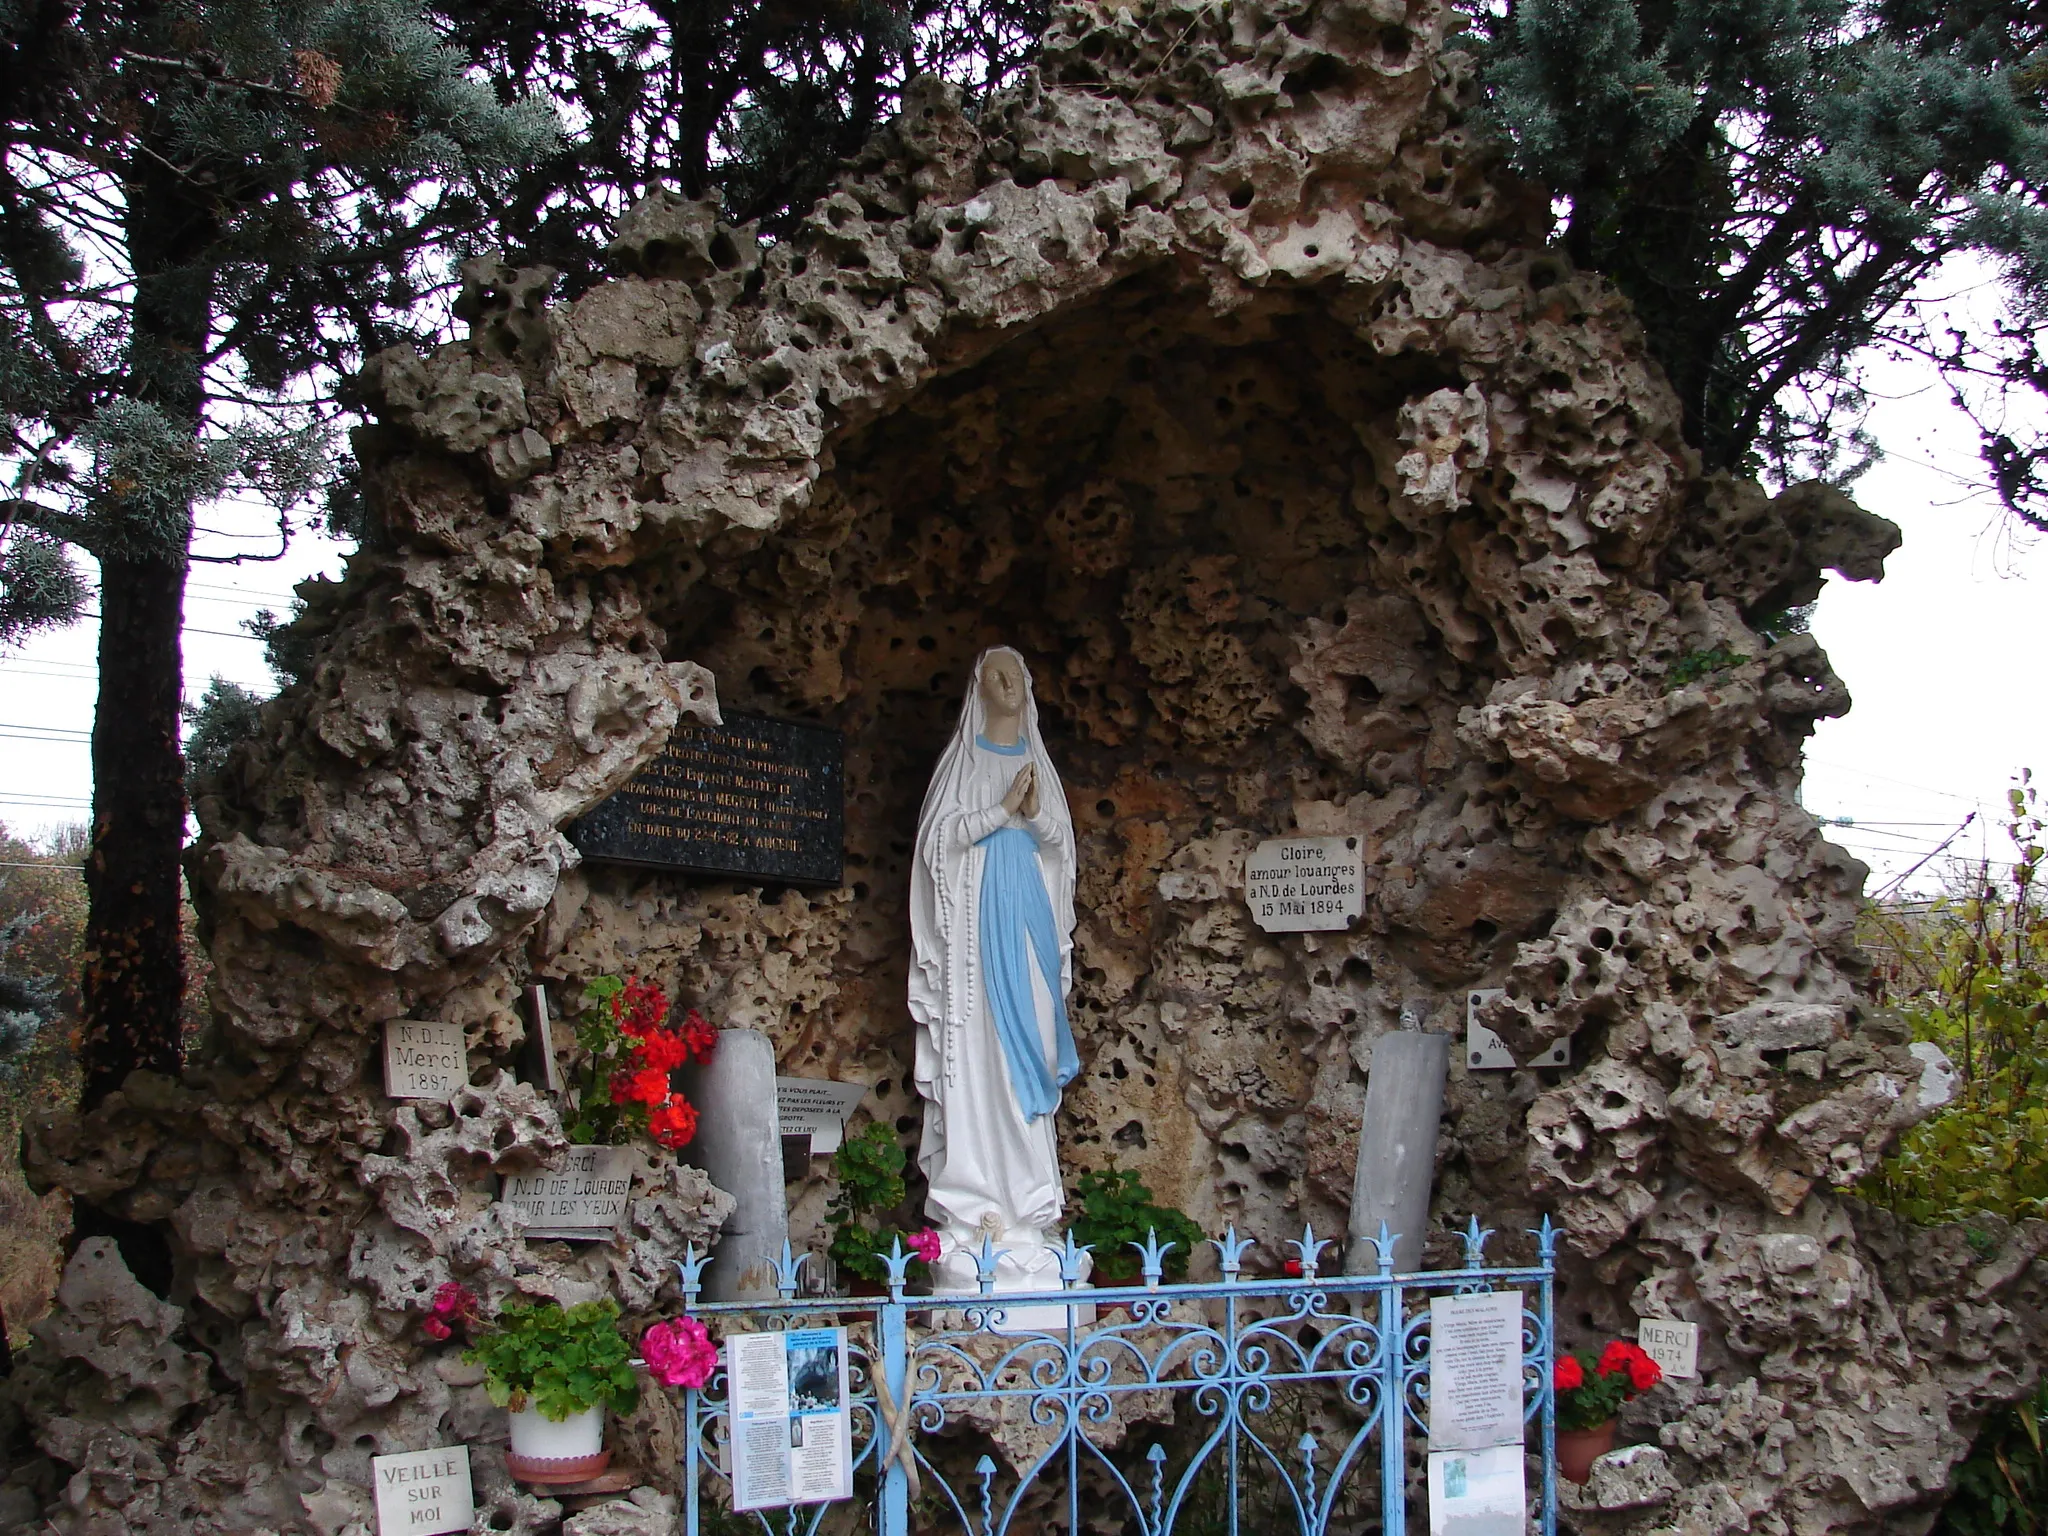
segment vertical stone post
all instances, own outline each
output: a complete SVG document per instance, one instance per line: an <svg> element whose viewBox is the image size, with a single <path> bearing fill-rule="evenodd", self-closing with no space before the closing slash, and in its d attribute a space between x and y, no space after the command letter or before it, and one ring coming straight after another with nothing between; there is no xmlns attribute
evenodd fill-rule
<svg viewBox="0 0 2048 1536"><path fill-rule="evenodd" d="M776 1267L789 1231L776 1098L774 1047L765 1035L755 1030L723 1030L710 1064L688 1069L684 1091L700 1115L697 1133L679 1156L736 1198L736 1206L716 1245L703 1281L706 1301L772 1300L777 1296Z"/></svg>
<svg viewBox="0 0 2048 1536"><path fill-rule="evenodd" d="M1451 1044L1448 1036L1400 1029L1380 1037L1373 1046L1354 1184L1346 1264L1348 1273L1375 1273L1379 1265L1373 1243L1382 1222L1397 1236L1394 1270L1410 1273L1419 1267L1433 1183L1435 1153Z"/></svg>

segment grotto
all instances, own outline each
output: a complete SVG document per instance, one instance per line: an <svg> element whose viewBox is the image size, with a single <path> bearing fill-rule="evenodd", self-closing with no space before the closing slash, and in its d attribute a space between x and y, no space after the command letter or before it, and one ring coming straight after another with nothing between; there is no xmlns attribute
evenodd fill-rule
<svg viewBox="0 0 2048 1536"><path fill-rule="evenodd" d="M1439 0L1167 0L1061 6L1032 76L973 116L930 79L791 237L770 241L672 193L623 215L610 282L556 303L547 271L468 263L461 342L372 360L355 445L376 527L341 579L302 587L311 669L200 797L188 871L212 959L211 1028L180 1081L141 1073L87 1117L50 1116L27 1139L29 1171L168 1243L172 1283L146 1290L109 1240L83 1244L0 1409L22 1457L0 1485L0 1531L369 1533L372 1455L469 1442L482 1530L672 1531L674 1486L578 1514L515 1483L477 1379L415 1328L437 1287L672 1311L677 1253L715 1236L733 1201L694 1167L657 1157L637 1176L627 1228L609 1245L528 1241L490 1182L563 1151L559 1107L520 1070L530 986L568 1000L598 974L649 976L721 1027L762 1031L784 1073L873 1084L865 1113L914 1140L907 885L920 796L980 651L1008 643L1028 658L1079 844L1071 1018L1083 1065L1058 1122L1066 1169L1129 1168L1211 1232L1343 1231L1375 1041L1404 1026L1464 1037L1468 1004L1520 1059L1569 1040L1567 1065L1449 1075L1425 1264L1453 1262L1454 1225L1475 1211L1515 1249L1545 1212L1563 1226L1561 1338L1579 1344L1664 1316L1700 1325L1700 1369L1623 1424L1646 1450L1566 1503L1571 1528L1600 1533L1923 1532L1979 1421L2035 1387L2048 1225L2000 1229L1988 1258L1955 1228L1906 1228L1845 1193L1931 1104L1902 1026L1863 1002L1853 925L1864 872L1799 805L1802 741L1850 699L1814 640L1769 623L1836 575L1875 580L1898 534L1830 488L1704 476L1625 302L1544 244L1545 204L1489 163L1469 125L1473 64ZM580 859L563 829L633 778L681 725L728 711L827 725L845 735L845 878L825 888L688 877ZM1244 906L1245 858L1263 838L1356 837L1365 913L1347 932L1266 934ZM461 1025L470 1081L445 1104L383 1097L376 1040L394 1018ZM674 1414L652 1393L619 1431L640 1466L675 1466ZM816 1233L830 1189L822 1172L789 1185L792 1231Z"/></svg>

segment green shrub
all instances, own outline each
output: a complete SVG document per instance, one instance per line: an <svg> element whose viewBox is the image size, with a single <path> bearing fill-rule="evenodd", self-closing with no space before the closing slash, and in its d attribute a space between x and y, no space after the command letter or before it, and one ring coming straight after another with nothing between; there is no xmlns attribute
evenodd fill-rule
<svg viewBox="0 0 2048 1536"><path fill-rule="evenodd" d="M839 1271L876 1285L886 1282L888 1270L884 1257L898 1240L909 1251L913 1234L897 1225L871 1223L871 1215L895 1211L905 1200L907 1155L890 1126L878 1121L845 1138L833 1156L833 1169L839 1185L828 1205L828 1220L833 1230L827 1251ZM920 1258L906 1272L910 1278L923 1279L929 1271Z"/></svg>
<svg viewBox="0 0 2048 1536"><path fill-rule="evenodd" d="M1951 1498L1943 1510L1937 1536L2031 1536L2048 1528L2048 1456L2044 1456L2043 1425L2048 1418L2048 1383L2033 1398L1992 1415L1966 1458L1954 1471Z"/></svg>
<svg viewBox="0 0 2048 1536"><path fill-rule="evenodd" d="M1163 1277L1170 1282L1185 1279L1190 1259L1205 1236L1200 1227L1181 1210L1156 1204L1148 1187L1130 1170L1083 1173L1077 1182L1068 1227L1076 1243L1091 1246L1094 1278L1108 1284L1130 1284L1141 1276L1143 1259L1132 1244L1142 1244L1152 1232L1161 1245L1173 1244L1162 1260Z"/></svg>

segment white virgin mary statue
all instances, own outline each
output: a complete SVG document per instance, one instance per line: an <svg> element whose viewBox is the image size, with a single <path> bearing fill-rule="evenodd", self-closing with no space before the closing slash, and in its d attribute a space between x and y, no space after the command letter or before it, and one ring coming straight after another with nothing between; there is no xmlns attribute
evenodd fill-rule
<svg viewBox="0 0 2048 1536"><path fill-rule="evenodd" d="M1059 1254L1047 1242L1064 1209L1053 1123L1063 1089L1080 1069L1064 1006L1071 979L1076 844L1064 791L1041 740L1029 673L1017 651L998 646L979 657L957 729L931 780L918 825L911 899L913 952L908 1002L917 1026L915 1081L926 1103L919 1162L929 1184L928 1213L942 1240L933 1289L943 1293L978 1289L976 1259L986 1235L1000 1251L996 1281L1001 1290L1059 1288Z"/></svg>

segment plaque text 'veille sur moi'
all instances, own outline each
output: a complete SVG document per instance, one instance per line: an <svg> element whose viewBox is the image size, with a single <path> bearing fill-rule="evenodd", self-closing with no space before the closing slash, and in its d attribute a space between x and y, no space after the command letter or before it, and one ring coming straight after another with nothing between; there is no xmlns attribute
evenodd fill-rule
<svg viewBox="0 0 2048 1536"><path fill-rule="evenodd" d="M842 733L829 729L755 716L728 714L723 725L688 723L677 728L660 755L629 784L570 826L567 834L587 859L783 882L837 884L842 876L844 797Z"/></svg>

